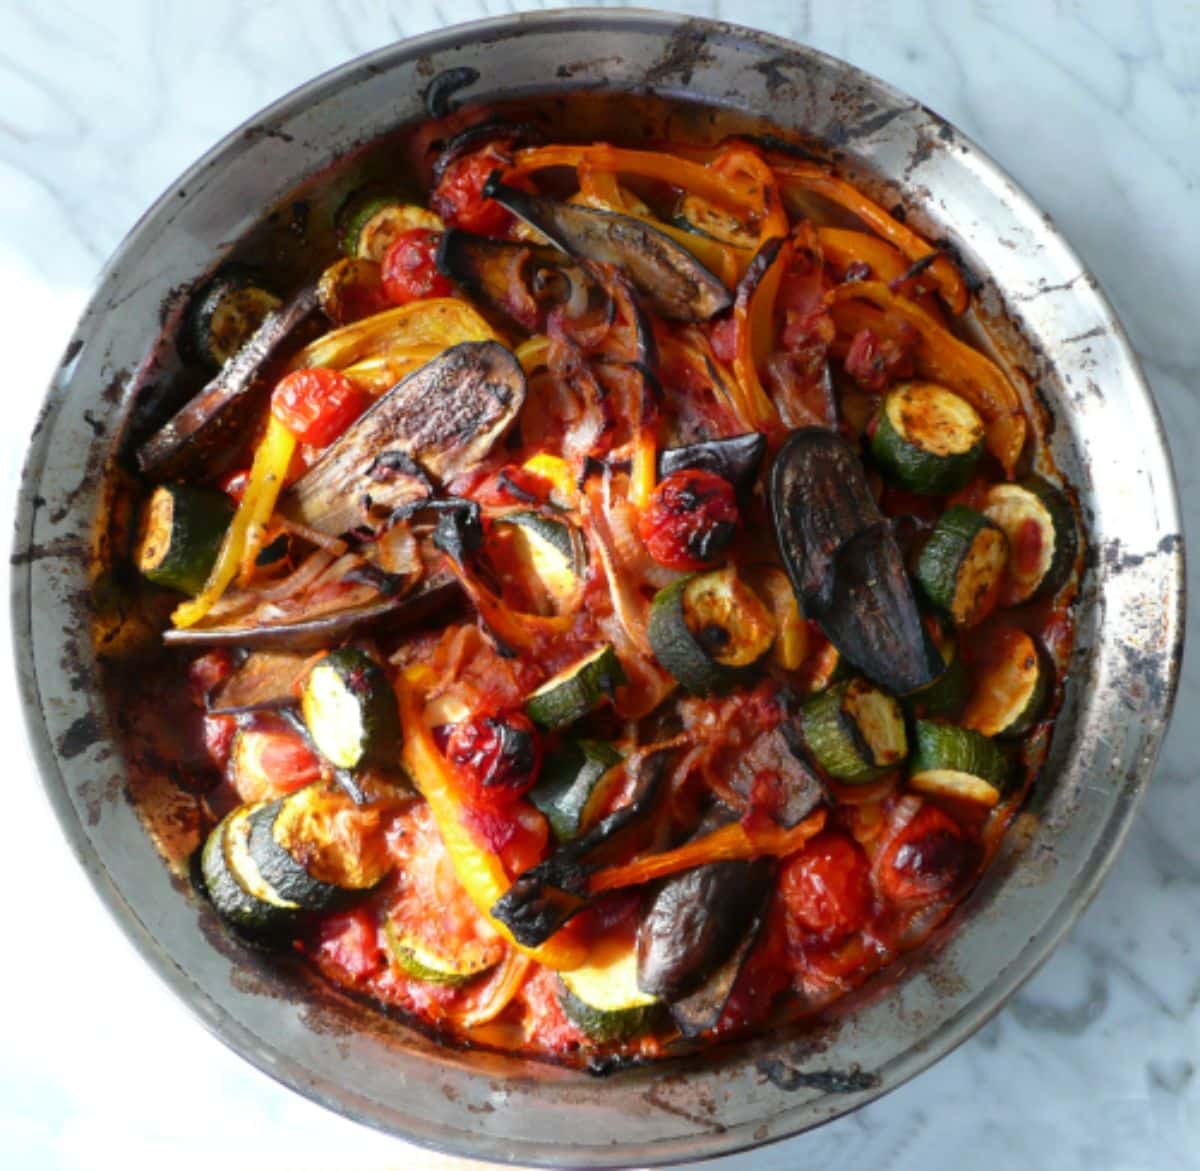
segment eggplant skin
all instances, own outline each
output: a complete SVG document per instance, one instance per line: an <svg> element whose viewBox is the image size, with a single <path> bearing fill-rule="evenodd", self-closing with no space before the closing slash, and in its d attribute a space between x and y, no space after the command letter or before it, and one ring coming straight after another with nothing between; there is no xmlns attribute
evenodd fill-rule
<svg viewBox="0 0 1200 1171"><path fill-rule="evenodd" d="M334 536L356 529L376 515L385 517L395 509L427 495L425 486L414 476L380 476L377 461L381 452L409 456L426 476L436 481L448 479L482 460L513 423L524 402L526 387L524 373L514 355L499 343L488 341L456 344L400 381L363 414L281 498L280 511L288 518Z"/></svg>
<svg viewBox="0 0 1200 1171"><path fill-rule="evenodd" d="M315 287L306 287L276 312L270 313L246 343L210 382L137 450L137 461L142 472L160 479L184 477L200 468L208 476L221 470L236 453L252 412L259 404L266 388L260 377L265 366L288 344L307 335L307 328L321 317Z"/></svg>
<svg viewBox="0 0 1200 1171"><path fill-rule="evenodd" d="M559 202L506 186L493 178L486 184L483 192L542 233L565 252L584 259L617 265L629 278L655 312L670 319L688 322L704 322L732 306L733 297L723 282L680 245L645 222L622 214Z"/></svg>
<svg viewBox="0 0 1200 1171"><path fill-rule="evenodd" d="M786 568L798 595L809 606L829 589L830 572L836 551L849 539L883 519L868 487L860 458L852 446L838 433L818 426L795 431L777 455L770 477L769 499L775 533Z"/></svg>
<svg viewBox="0 0 1200 1171"><path fill-rule="evenodd" d="M678 471L695 469L714 473L728 480L738 489L747 489L752 486L761 467L767 446L766 436L758 432L749 432L735 437L710 440L662 451L658 461L658 475L664 477Z"/></svg>
<svg viewBox="0 0 1200 1171"><path fill-rule="evenodd" d="M887 522L879 522L847 541L837 552L831 574L832 590L819 606L810 607L810 614L847 661L888 693L903 696L933 682L946 668L924 628L900 551Z"/></svg>
<svg viewBox="0 0 1200 1171"><path fill-rule="evenodd" d="M746 932L748 908L760 906L770 891L773 869L768 859L753 861L723 861L703 865L666 880L652 896L642 916L637 939L639 988L670 1003L692 995L734 953Z"/></svg>

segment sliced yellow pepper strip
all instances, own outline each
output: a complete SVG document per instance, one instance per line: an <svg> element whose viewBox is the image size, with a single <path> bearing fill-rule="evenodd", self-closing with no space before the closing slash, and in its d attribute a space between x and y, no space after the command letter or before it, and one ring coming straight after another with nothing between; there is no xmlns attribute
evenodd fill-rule
<svg viewBox="0 0 1200 1171"><path fill-rule="evenodd" d="M572 936L559 933L535 949L523 947L514 940L508 928L491 915L491 908L511 885L500 857L477 842L462 819L462 803L453 771L438 749L422 717L422 693L430 680L429 668L418 665L404 672L399 683L398 693L403 735L402 762L414 784L428 803L459 881L480 912L511 944L546 966L558 970L569 970L583 963L587 954L587 946Z"/></svg>
<svg viewBox="0 0 1200 1171"><path fill-rule="evenodd" d="M270 518L283 485L296 445L295 437L284 424L270 415L265 433L256 450L245 490L204 587L197 597L178 606L172 615L172 622L178 628L190 627L200 621L220 598L241 569L245 577L247 564L251 567L261 547L266 525Z"/></svg>

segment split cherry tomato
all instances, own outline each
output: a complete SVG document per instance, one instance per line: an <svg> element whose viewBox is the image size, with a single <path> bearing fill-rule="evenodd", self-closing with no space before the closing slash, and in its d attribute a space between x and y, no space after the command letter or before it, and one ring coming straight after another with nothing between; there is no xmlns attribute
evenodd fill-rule
<svg viewBox="0 0 1200 1171"><path fill-rule="evenodd" d="M275 387L271 401L271 413L291 431L300 443L323 448L333 442L363 413L373 400L340 371L318 367L294 371L283 378Z"/></svg>
<svg viewBox="0 0 1200 1171"><path fill-rule="evenodd" d="M442 234L423 228L414 228L400 234L389 247L382 261L382 280L385 293L392 304L399 305L430 298L450 296L453 291L452 283L441 274L436 265L436 255Z"/></svg>
<svg viewBox="0 0 1200 1171"><path fill-rule="evenodd" d="M471 795L479 804L487 806L506 803L524 794L536 782L541 762L541 745L538 733L530 720L520 711L479 713L451 727L444 751L471 789Z"/></svg>
<svg viewBox="0 0 1200 1171"><path fill-rule="evenodd" d="M719 558L736 533L739 516L733 484L722 477L707 471L689 469L667 475L655 488L649 503L639 519L639 535L651 556L661 564L674 569L690 570L703 568Z"/></svg>
<svg viewBox="0 0 1200 1171"><path fill-rule="evenodd" d="M888 846L877 862L876 880L881 893L892 902L905 905L919 904L932 901L949 893L965 876L971 866L973 850L959 826L945 813L933 805L924 805Z"/></svg>
<svg viewBox="0 0 1200 1171"><path fill-rule="evenodd" d="M861 929L869 913L872 896L869 878L869 864L861 848L846 834L831 831L819 834L800 852L787 861L780 873L779 888L786 907L789 937L795 939L815 935L830 940L843 937Z"/></svg>
<svg viewBox="0 0 1200 1171"><path fill-rule="evenodd" d="M445 168L431 197L431 206L445 222L479 234L494 235L502 233L511 221L511 214L501 205L483 196L483 188L491 174L497 170L504 171L508 161L493 144L455 160Z"/></svg>

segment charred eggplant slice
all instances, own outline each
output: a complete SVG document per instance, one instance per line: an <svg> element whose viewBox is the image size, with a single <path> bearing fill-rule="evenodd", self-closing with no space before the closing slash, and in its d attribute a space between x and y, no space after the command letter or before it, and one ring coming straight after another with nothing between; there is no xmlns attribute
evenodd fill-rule
<svg viewBox="0 0 1200 1171"><path fill-rule="evenodd" d="M469 296L492 310L506 326L528 333L543 331L549 311L561 306L568 317L577 318L590 311L604 311L609 297L583 266L553 247L487 238L453 228L443 235L436 258L439 271Z"/></svg>
<svg viewBox="0 0 1200 1171"><path fill-rule="evenodd" d="M514 355L496 342L459 343L406 377L362 415L281 498L280 510L285 516L329 535L341 535L374 519L383 520L396 509L428 493L412 476L380 475L380 452L403 454L435 481L448 478L480 461L512 425L525 399L525 377Z"/></svg>
<svg viewBox="0 0 1200 1171"><path fill-rule="evenodd" d="M615 265L624 272L655 312L670 319L691 322L706 321L731 306L733 297L722 281L679 244L641 220L616 213L551 200L506 186L492 177L483 192L542 233L564 251L576 257Z"/></svg>
<svg viewBox="0 0 1200 1171"><path fill-rule="evenodd" d="M697 991L736 951L750 922L757 917L771 889L773 866L768 859L752 861L726 861L707 864L667 879L651 898L642 917L638 933L638 988L672 1004Z"/></svg>
<svg viewBox="0 0 1200 1171"><path fill-rule="evenodd" d="M303 653L291 651L259 651L249 655L229 677L215 687L207 697L207 710L213 714L236 714L290 707L296 703L294 685L300 676L307 658Z"/></svg>
<svg viewBox="0 0 1200 1171"><path fill-rule="evenodd" d="M729 779L732 789L749 802L754 799L756 784L764 774L773 778L776 785L775 799L769 811L773 819L784 828L794 828L825 799L826 794L822 783L813 768L804 760L800 747L801 733L794 718L756 736L739 759Z"/></svg>
<svg viewBox="0 0 1200 1171"><path fill-rule="evenodd" d="M658 475L664 477L680 470L695 469L711 472L728 480L739 490L748 489L755 481L767 449L766 436L757 431L732 437L707 441L664 450L658 458Z"/></svg>
<svg viewBox="0 0 1200 1171"><path fill-rule="evenodd" d="M302 339L307 328L321 317L315 287L304 289L278 310L269 313L245 344L222 369L220 373L139 449L137 459L143 473L163 478L185 473L190 468L201 467L207 476L223 469L234 452L265 387L260 378L265 366L287 346Z"/></svg>
<svg viewBox="0 0 1200 1171"><path fill-rule="evenodd" d="M342 640L363 629L398 629L422 621L438 609L449 604L459 596L459 584L451 575L442 573L428 578L413 592L403 597L381 597L378 601L352 605L310 617L299 615L278 622L168 628L162 636L166 645L235 646L256 650L315 650Z"/></svg>

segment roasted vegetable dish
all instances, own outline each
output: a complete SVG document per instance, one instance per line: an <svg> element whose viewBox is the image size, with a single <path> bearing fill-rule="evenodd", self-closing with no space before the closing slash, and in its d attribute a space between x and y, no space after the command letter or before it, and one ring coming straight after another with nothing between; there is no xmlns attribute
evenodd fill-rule
<svg viewBox="0 0 1200 1171"><path fill-rule="evenodd" d="M298 290L273 287L270 272L229 265L196 290L182 324L180 351L212 380L137 448L146 489L133 554L138 570L174 605L164 638L219 781L204 792L209 826L194 869L217 914L247 943L299 952L335 984L398 1011L447 1038L599 1067L674 1054L819 1011L929 936L976 881L1037 777L1062 689L1080 547L1074 506L1047 459L1032 399L968 328L973 287L955 259L828 167L751 138L644 148L542 141L525 125L484 122L439 145L421 204L372 187L352 195L336 218L341 253L311 258L320 279Z"/></svg>

